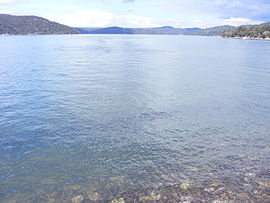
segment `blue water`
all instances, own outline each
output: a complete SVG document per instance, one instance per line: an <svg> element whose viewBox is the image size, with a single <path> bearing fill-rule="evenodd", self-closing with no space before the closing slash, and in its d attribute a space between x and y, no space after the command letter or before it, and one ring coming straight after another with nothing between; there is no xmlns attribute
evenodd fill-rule
<svg viewBox="0 0 270 203"><path fill-rule="evenodd" d="M164 188L180 185L180 189L188 191L189 187L199 185L200 190L205 190L213 179L225 192L231 191L231 198L243 198L243 192L251 199L269 201L270 158L270 41L260 41L184 36L73 35L71 36L0 36L0 199L7 202L22 202L73 201L77 194L86 201L99 199L107 200L138 191L152 189L160 191ZM222 195L207 196L202 193L200 199L222 199ZM188 198L193 198L191 190Z"/></svg>

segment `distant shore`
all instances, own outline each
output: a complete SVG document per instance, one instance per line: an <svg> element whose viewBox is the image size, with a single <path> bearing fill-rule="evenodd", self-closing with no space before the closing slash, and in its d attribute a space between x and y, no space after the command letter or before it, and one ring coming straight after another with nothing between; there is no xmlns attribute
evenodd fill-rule
<svg viewBox="0 0 270 203"><path fill-rule="evenodd" d="M217 36L204 36L206 37L212 37L221 38L234 39L251 40L255 40L270 41L270 38L259 38L243 37L231 37ZM80 35L79 33L75 34L59 34L61 33L57 34L42 34L32 33L34 34L28 33L30 34L0 34L0 36L37 36L41 35L39 36L46 35ZM170 34L145 34L148 35L166 35L171 36ZM178 35L181 36L203 36L205 35ZM86 35L98 35L96 34L83 34ZM132 34L135 35L143 35L141 34ZM126 34L118 34L121 35L128 35ZM111 35L109 34L103 34L106 35ZM112 35L114 35L113 33Z"/></svg>
<svg viewBox="0 0 270 203"><path fill-rule="evenodd" d="M268 40L266 41L270 40L270 38L259 38L245 37L222 37L225 38L237 39L248 40Z"/></svg>

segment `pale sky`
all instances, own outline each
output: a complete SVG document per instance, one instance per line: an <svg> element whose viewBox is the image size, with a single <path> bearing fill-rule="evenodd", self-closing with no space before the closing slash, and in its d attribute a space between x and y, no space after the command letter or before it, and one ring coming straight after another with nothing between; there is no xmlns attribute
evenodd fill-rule
<svg viewBox="0 0 270 203"><path fill-rule="evenodd" d="M37 15L67 25L77 27L106 27L111 26L134 27L154 27L163 26L186 27L208 27L220 25L232 25L255 24L270 21L270 0L0 0L0 13L20 15Z"/></svg>

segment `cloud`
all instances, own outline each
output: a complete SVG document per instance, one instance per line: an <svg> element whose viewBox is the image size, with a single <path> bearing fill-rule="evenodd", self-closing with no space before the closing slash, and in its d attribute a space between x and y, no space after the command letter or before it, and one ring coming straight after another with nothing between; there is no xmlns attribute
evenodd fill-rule
<svg viewBox="0 0 270 203"><path fill-rule="evenodd" d="M9 4L14 3L14 0L0 0L0 4Z"/></svg>
<svg viewBox="0 0 270 203"><path fill-rule="evenodd" d="M221 25L230 25L237 26L245 24L259 24L263 22L246 18L237 18L233 17L225 18L216 18L211 20L211 21L199 18L197 19L184 20L178 19L157 19L150 17L141 16L135 15L116 15L112 13L98 10L85 10L76 12L63 14L49 14L41 16L57 22L74 27L107 27L114 26L134 28L144 28L165 26L171 26L180 28L187 27L200 27L204 28L209 27Z"/></svg>
<svg viewBox="0 0 270 203"><path fill-rule="evenodd" d="M71 26L78 27L85 27L83 26L90 27L102 27L108 25L114 17L114 15L108 12L101 11L97 10L85 10L83 11L78 12L63 14L48 14L43 17L45 17L51 20L53 20L57 22Z"/></svg>
<svg viewBox="0 0 270 203"><path fill-rule="evenodd" d="M183 0L179 1L173 0L160 0L162 7L170 10L176 12L191 15L195 15L214 16L225 19L232 17L237 18L246 18L254 20L259 20L270 21L270 0L210 0L212 1L206 0Z"/></svg>
<svg viewBox="0 0 270 203"><path fill-rule="evenodd" d="M131 27L154 27L159 25L153 18L141 16L131 15L116 15L112 13L98 10L83 10L85 11L73 12L75 13L60 14L54 15L56 14L51 14L43 15L43 17L45 17L51 20L64 24L75 27L106 27L110 26Z"/></svg>
<svg viewBox="0 0 270 203"><path fill-rule="evenodd" d="M131 3L135 2L135 0L123 0L124 3Z"/></svg>
<svg viewBox="0 0 270 203"><path fill-rule="evenodd" d="M29 1L27 0L0 0L0 5L7 6L11 6L18 5Z"/></svg>
<svg viewBox="0 0 270 203"><path fill-rule="evenodd" d="M256 24L270 20L270 0L182 0L150 0L146 1L126 0L118 0L118 3L112 4L112 0L93 0L95 4L87 6L78 2L75 4L68 1L66 5L59 3L47 3L43 4L28 0L0 0L0 5L4 5L2 8L11 12L8 13L17 14L38 15L63 24L76 27L106 27L110 26L131 27L157 27L162 26L185 27L208 27L227 24L231 25ZM122 3L135 2L135 5ZM130 8L132 8L132 12L128 12Z"/></svg>
<svg viewBox="0 0 270 203"><path fill-rule="evenodd" d="M270 11L269 13L270 5L270 1L258 0L217 0L219 1L214 1L213 8L218 12L221 17L227 18L232 16L235 18L247 18L255 20L270 20Z"/></svg>
<svg viewBox="0 0 270 203"><path fill-rule="evenodd" d="M245 18L237 18L231 17L229 18L224 20L224 24L229 25L237 26L245 24L259 24L264 22L260 21L257 21Z"/></svg>

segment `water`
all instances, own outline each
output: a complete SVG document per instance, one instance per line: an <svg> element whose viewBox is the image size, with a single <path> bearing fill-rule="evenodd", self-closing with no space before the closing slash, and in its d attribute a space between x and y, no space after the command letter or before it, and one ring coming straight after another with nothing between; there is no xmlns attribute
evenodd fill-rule
<svg viewBox="0 0 270 203"><path fill-rule="evenodd" d="M201 37L177 36L75 35L71 36L0 36L0 199L5 202L46 202L50 201L75 202L95 200L135 201L152 200L166 201L217 200L250 200L268 202L270 198L270 42Z"/></svg>

